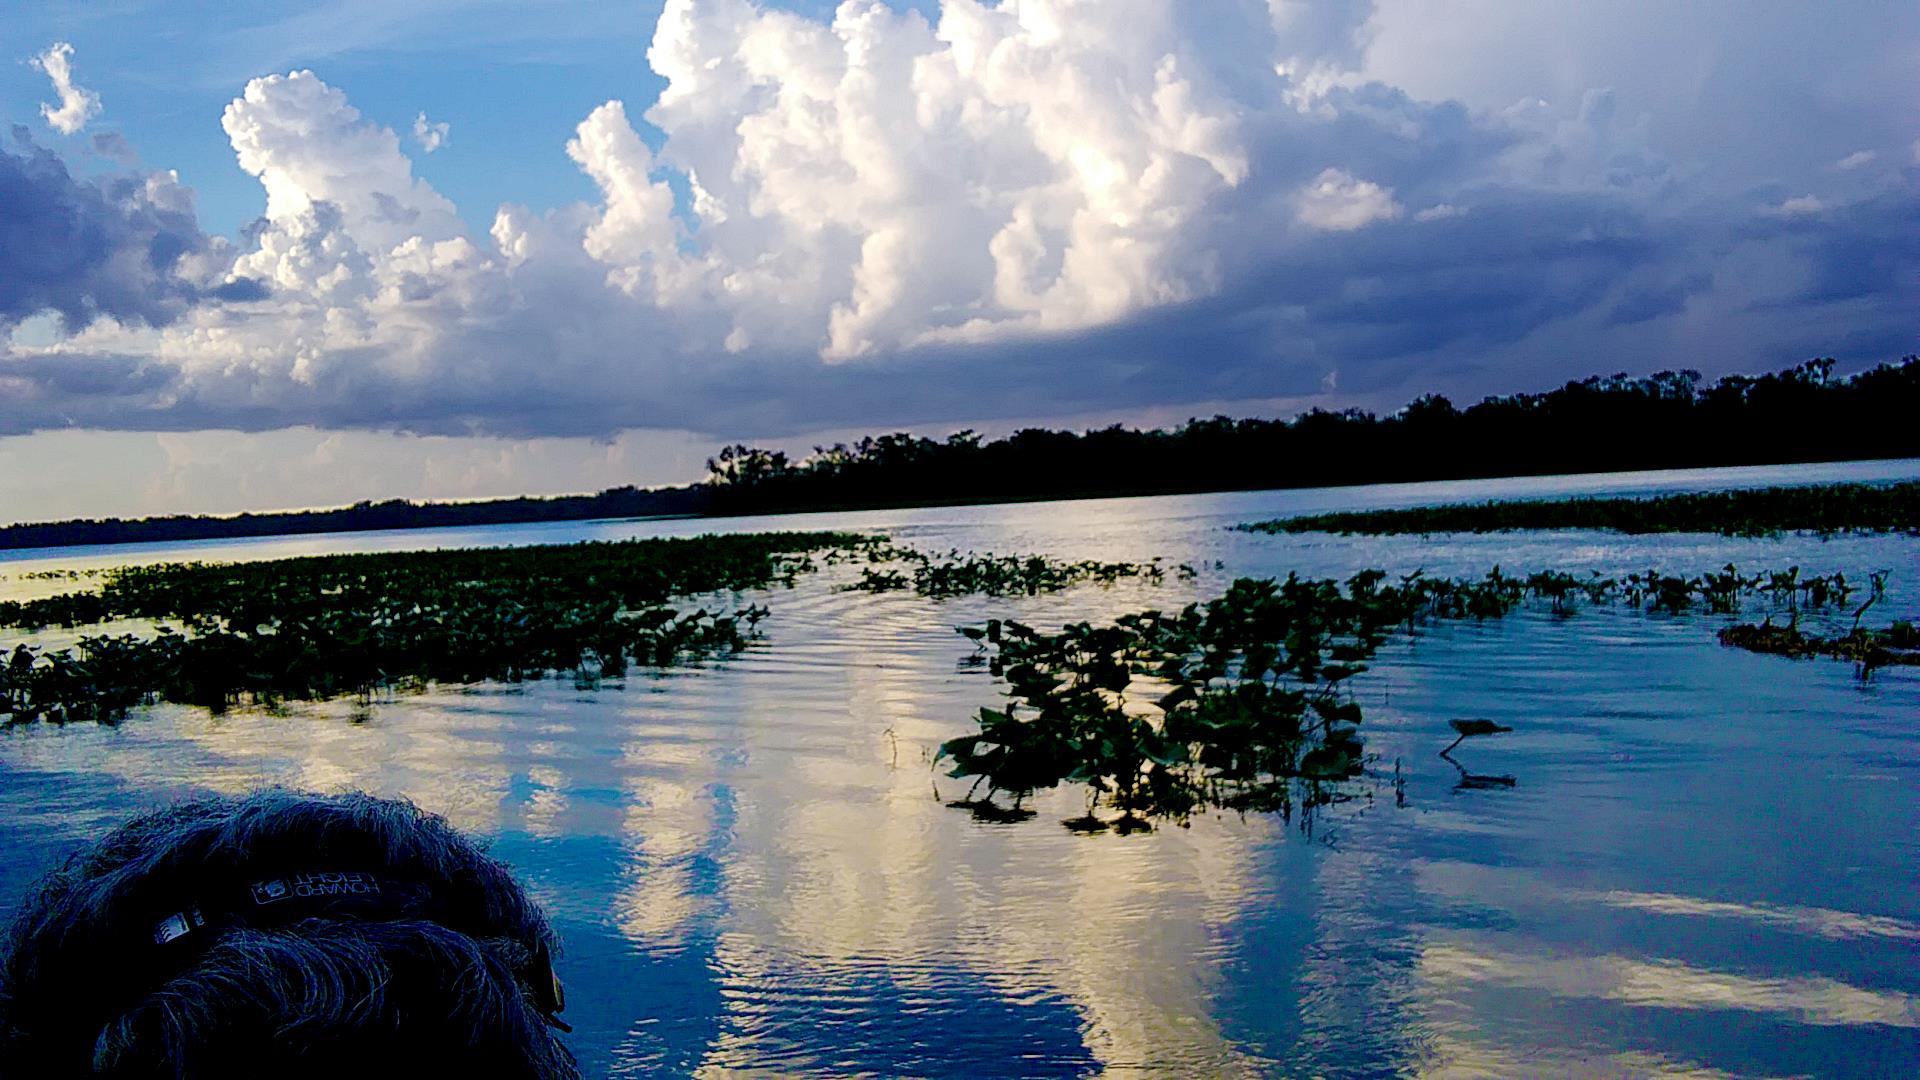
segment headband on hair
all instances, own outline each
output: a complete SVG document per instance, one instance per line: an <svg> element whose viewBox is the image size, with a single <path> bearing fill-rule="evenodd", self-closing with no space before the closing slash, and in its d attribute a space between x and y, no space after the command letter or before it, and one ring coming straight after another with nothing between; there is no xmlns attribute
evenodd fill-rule
<svg viewBox="0 0 1920 1080"><path fill-rule="evenodd" d="M423 882L359 871L296 870L223 888L208 888L192 901L154 922L151 937L156 964L170 968L178 967L223 930L234 928L266 929L313 917L352 918L367 921L390 920L414 916L432 919L440 905L432 887ZM553 970L551 953L544 939L535 939L528 964L515 971L544 1022L566 1033L573 1029L556 1015L565 1009L565 987Z"/></svg>

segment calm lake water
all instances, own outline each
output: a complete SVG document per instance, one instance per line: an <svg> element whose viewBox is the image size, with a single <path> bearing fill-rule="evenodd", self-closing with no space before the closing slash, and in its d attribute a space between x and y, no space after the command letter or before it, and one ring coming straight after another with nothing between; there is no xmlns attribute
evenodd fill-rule
<svg viewBox="0 0 1920 1080"><path fill-rule="evenodd" d="M1077 589L1051 598L941 601L842 592L843 568L755 598L771 607L764 643L734 660L580 689L571 681L481 686L213 717L185 707L147 709L119 727L26 728L0 733L0 904L9 908L40 872L80 842L137 810L195 793L277 785L404 795L479 835L525 876L563 934L573 1043L588 1074L1519 1076L1912 1076L1920 1071L1920 669L1886 669L1863 683L1848 664L1749 655L1716 644L1721 618L1602 609L1435 627L1390 646L1357 685L1376 775L1361 799L1326 810L1312 825L1224 814L1142 835L1076 835L1058 825L1083 805L1070 789L1041 797L1035 821L988 825L941 804L962 786L929 770L930 752L1000 694L952 626L997 614L1049 625L1211 596L1236 575L1346 575L1363 568L1479 575L1491 568L1697 572L1722 567L1894 572L1891 592L1868 622L1920 616L1920 539L1876 537L1749 539L1573 533L1369 538L1246 535L1225 526L1289 513L1512 496L1724 488L1784 482L1920 476L1920 460L699 521L606 522L0 554L0 596L69 589L21 574L131 562L809 528L877 530L922 548L1195 562L1197 582ZM1455 767L1436 756L1461 716L1491 717L1516 729L1455 751L1468 768L1516 777L1514 788L1462 791ZM1399 761L1404 806L1388 780Z"/></svg>

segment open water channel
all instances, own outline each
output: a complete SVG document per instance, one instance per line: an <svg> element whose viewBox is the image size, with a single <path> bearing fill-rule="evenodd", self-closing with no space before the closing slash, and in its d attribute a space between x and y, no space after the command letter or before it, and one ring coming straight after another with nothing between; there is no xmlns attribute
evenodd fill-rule
<svg viewBox="0 0 1920 1080"><path fill-rule="evenodd" d="M222 715L173 705L141 710L118 727L36 725L0 732L0 909L74 846L138 810L196 793L278 785L403 795L481 836L528 880L564 937L572 1042L588 1075L1267 1075L1912 1076L1920 1071L1920 669L1884 669L1863 682L1847 663L1750 655L1716 643L1721 617L1594 607L1561 619L1536 606L1499 622L1439 624L1389 646L1355 683L1374 766L1360 797L1303 821L1218 814L1145 834L1080 836L1058 825L1084 802L1072 789L1041 796L1034 821L990 825L942 804L963 787L930 769L931 752L1001 694L953 626L1003 615L1046 626L1214 596L1236 575L1346 576L1362 568L1479 576L1489 569L1699 573L1720 568L1894 573L1870 624L1920 616L1920 540L1908 537L1635 537L1585 532L1379 538L1237 534L1227 525L1303 512L1568 493L1630 493L1920 475L1920 460L693 521L601 522L0 554L0 597L76 587L23 576L50 567L783 529L871 529L918 547L1197 564L1197 581L1078 588L1049 598L945 600L840 591L852 572L835 567L755 598L772 609L761 644L736 659L580 688L571 680L466 687ZM1455 717L1489 717L1515 729L1455 751L1466 768L1514 777L1514 787L1462 788L1460 770L1439 757Z"/></svg>

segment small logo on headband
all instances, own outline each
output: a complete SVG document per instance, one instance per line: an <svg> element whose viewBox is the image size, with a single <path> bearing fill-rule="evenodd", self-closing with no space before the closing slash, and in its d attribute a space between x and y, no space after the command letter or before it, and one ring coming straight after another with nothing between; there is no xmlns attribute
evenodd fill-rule
<svg viewBox="0 0 1920 1080"><path fill-rule="evenodd" d="M164 945L205 925L205 919L197 907L190 907L184 911L173 914L160 921L155 927L154 936L156 944Z"/></svg>
<svg viewBox="0 0 1920 1080"><path fill-rule="evenodd" d="M322 872L318 873L301 873L254 883L251 888L254 902L262 906L292 897L305 898L376 895L380 893L379 881L370 874L355 872Z"/></svg>

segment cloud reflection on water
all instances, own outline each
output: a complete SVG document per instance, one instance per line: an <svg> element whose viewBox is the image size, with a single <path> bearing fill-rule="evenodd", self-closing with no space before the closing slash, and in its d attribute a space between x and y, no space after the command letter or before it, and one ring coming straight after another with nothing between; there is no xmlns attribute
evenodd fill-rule
<svg viewBox="0 0 1920 1080"><path fill-rule="evenodd" d="M754 796L740 801L730 843L757 856L724 869L728 931L716 943L716 963L728 992L727 1032L705 1059L712 1070L750 1069L770 1061L820 1068L827 1047L792 1045L791 1000L773 1008L769 988L787 985L797 994L855 993L833 979L883 979L898 989L937 997L970 991L1011 1000L1056 995L1081 1015L1075 1037L1108 1068L1177 1061L1210 1070L1251 1071L1254 1064L1224 1037L1212 1017L1209 972L1191 960L1210 948L1211 927L1233 917L1253 887L1243 831L1168 833L1121 846L1091 842L1045 825L1028 830L975 826L935 798L926 754L989 689L987 680L951 678L957 639L912 598L814 595L787 597L806 617L806 639L774 642L765 655L742 660L739 697L726 704L742 714ZM1069 792L1040 800L1042 821L1078 811Z"/></svg>
<svg viewBox="0 0 1920 1080"><path fill-rule="evenodd" d="M1826 977L1762 978L1706 969L1671 960L1645 960L1616 955L1570 955L1551 951L1517 948L1478 936L1450 932L1432 935L1419 951L1419 976L1441 996L1451 996L1472 985L1494 985L1545 992L1559 998L1590 998L1641 1007L1692 1010L1735 1010L1766 1014L1801 1023L1826 1026L1885 1026L1920 1029L1920 996L1893 991L1868 990Z"/></svg>

